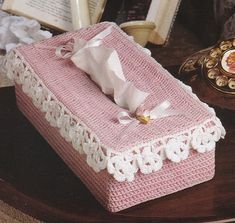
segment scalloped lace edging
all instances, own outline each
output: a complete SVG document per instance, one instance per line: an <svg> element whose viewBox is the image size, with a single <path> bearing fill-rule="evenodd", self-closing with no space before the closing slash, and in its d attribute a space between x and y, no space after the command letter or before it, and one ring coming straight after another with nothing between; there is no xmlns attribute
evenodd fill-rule
<svg viewBox="0 0 235 223"><path fill-rule="evenodd" d="M144 174L148 174L156 171L162 168L163 164L163 160L168 159L174 162L179 162L188 158L190 149L203 153L215 149L215 144L220 138L224 138L226 133L220 121L215 115L201 124L197 126L179 134L168 136L152 141L148 143L139 145L124 152L117 152L101 144L98 137L77 117L75 116L61 103L57 99L43 83L30 66L23 62L19 53L15 51L11 51L6 57L4 63L4 69L10 79L14 80L17 84L22 85L22 91L31 98L35 107L45 114L45 119L49 122L52 127L58 128L61 135L66 141L70 142L73 148L81 154L85 154L87 163L94 171L98 172L105 169L119 182L126 181L133 181L136 172L139 171ZM191 89L181 84L187 92L191 93ZM212 110L205 104L211 113ZM195 95L193 96L197 99Z"/></svg>

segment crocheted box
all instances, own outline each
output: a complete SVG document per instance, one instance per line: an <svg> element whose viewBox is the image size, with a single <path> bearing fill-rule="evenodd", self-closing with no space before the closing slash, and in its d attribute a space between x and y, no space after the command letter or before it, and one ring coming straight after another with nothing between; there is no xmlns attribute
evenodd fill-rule
<svg viewBox="0 0 235 223"><path fill-rule="evenodd" d="M214 151L216 142L225 135L225 131L213 110L198 100L196 96L192 94L191 89L174 78L144 50L112 23L102 23L92 27L65 34L33 44L20 47L10 52L6 58L5 66L9 77L15 80L17 101L19 108L72 170L84 183L105 208L113 212L119 211L137 204L181 190L211 179L214 175ZM182 115L165 117L154 120L147 124L139 124L134 128L129 129L117 121L117 116L123 109L116 105L110 98L103 94L99 87L83 72L76 67L69 59L58 58L55 54L55 48L69 42L74 38L80 38L88 40L109 26L113 26L112 33L103 39L103 44L117 51L126 78L142 90L150 93L144 105L147 109L166 99L170 101L172 107L180 111Z"/></svg>

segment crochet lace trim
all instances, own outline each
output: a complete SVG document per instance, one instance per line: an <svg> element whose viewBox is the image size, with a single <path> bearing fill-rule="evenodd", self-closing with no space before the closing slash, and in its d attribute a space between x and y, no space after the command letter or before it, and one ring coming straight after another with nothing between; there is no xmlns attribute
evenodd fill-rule
<svg viewBox="0 0 235 223"><path fill-rule="evenodd" d="M215 145L217 141L225 136L225 131L219 119L213 114L211 118L197 126L181 133L156 139L147 143L138 145L123 152L117 152L101 144L99 138L77 117L70 112L43 83L31 67L22 61L20 54L16 51L11 51L6 57L4 61L4 69L10 79L14 80L17 84L22 85L23 92L31 98L35 107L45 114L45 118L53 127L58 128L61 135L66 141L70 142L73 148L81 154L85 154L87 163L94 171L98 172L105 169L119 182L126 181L133 181L136 172L139 171L144 174L149 174L162 168L163 164L163 160L167 159L177 163L188 158L190 149L203 153L215 149ZM192 95L191 88L180 82L183 88ZM214 111L205 104L204 104L210 112ZM193 95L197 100L197 96Z"/></svg>

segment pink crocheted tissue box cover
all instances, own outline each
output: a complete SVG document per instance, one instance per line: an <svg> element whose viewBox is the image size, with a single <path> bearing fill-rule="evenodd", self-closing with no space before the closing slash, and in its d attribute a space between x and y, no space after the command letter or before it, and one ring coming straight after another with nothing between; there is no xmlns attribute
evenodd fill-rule
<svg viewBox="0 0 235 223"><path fill-rule="evenodd" d="M145 201L160 197L206 181L214 177L214 153L216 142L225 135L225 130L213 110L203 103L192 93L190 88L173 77L142 48L123 32L114 24L105 22L87 28L57 36L53 38L12 50L7 56L5 62L5 67L8 77L16 81L16 89L17 103L19 108L72 170L84 183L105 208L113 212L119 211ZM132 82L138 89L150 93L144 104L145 109L149 109L165 100L170 101L171 105L180 115L161 118L152 121L146 125L140 123L134 128L128 128L118 122L117 118L119 113L124 110L115 104L110 98L103 94L99 87L82 71L73 64L70 59L62 59L57 57L55 53L56 48L69 42L74 38L90 39L109 26L112 26L112 32L102 40L104 45L117 51L126 79Z"/></svg>

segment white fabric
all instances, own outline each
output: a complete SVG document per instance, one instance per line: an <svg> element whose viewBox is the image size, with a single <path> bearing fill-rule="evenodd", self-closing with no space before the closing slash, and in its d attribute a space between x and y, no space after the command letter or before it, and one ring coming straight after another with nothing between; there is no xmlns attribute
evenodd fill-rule
<svg viewBox="0 0 235 223"><path fill-rule="evenodd" d="M30 20L24 17L12 16L4 12L0 12L0 49L4 49L8 52L9 51L13 48L23 44L28 44L44 39L52 37L52 34L48 31L44 31L40 29L41 27L39 23L35 20Z"/></svg>

